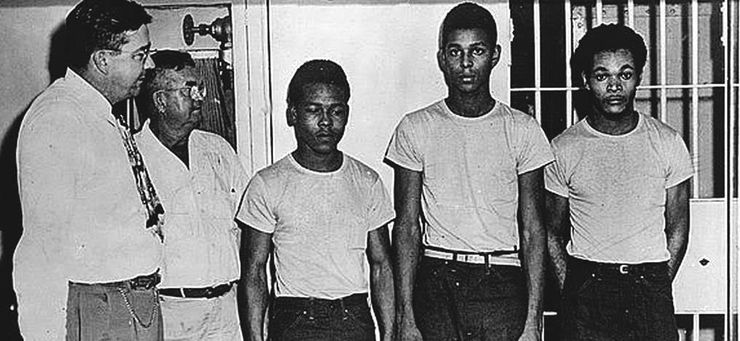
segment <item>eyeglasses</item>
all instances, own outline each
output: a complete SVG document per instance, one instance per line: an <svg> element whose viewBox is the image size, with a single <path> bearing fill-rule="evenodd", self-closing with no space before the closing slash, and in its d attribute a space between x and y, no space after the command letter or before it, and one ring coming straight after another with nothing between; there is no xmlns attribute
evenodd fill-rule
<svg viewBox="0 0 740 341"><path fill-rule="evenodd" d="M198 85L192 85L184 87L179 88L163 89L160 91L180 91L183 96L189 96L192 100L196 101L200 101L204 100L207 94L206 87L202 84Z"/></svg>
<svg viewBox="0 0 740 341"><path fill-rule="evenodd" d="M139 63L143 63L149 58L151 53L150 49L147 47L143 49L131 51L112 49L104 49L106 50L114 52L118 54L123 54L121 53L130 54L132 59L137 62Z"/></svg>

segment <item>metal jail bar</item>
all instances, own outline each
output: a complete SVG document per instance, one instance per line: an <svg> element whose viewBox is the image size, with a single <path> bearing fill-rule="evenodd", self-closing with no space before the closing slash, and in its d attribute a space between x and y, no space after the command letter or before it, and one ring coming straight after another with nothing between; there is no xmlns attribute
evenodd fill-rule
<svg viewBox="0 0 740 341"><path fill-rule="evenodd" d="M738 48L738 21L740 17L739 2L736 0L723 2L723 28L722 32L725 39L724 55L726 88L725 89L725 124L724 137L727 147L724 154L724 160L727 166L724 173L725 183L725 192L726 218L728 222L727 237L729 242L734 243L728 250L728 259L727 265L728 281L727 286L728 298L726 303L725 322L725 335L731 337L737 335L737 311L740 294L737 277L740 270L740 263L737 258L738 254L729 250L735 250L740 240L736 232L737 222L737 211L733 216L732 201L736 197L735 188L736 175L738 170L736 164L738 153L736 149L737 138L736 125L736 118L738 114L738 93L740 81L736 64L740 58L740 48Z"/></svg>
<svg viewBox="0 0 740 341"><path fill-rule="evenodd" d="M659 111L654 114L663 121L667 121L669 90L677 89L690 91L687 140L692 157L695 174L699 174L700 134L700 89L724 89L724 123L723 131L723 145L715 148L723 148L722 159L715 159L715 165L724 164L724 202L727 226L727 287L727 300L724 314L723 335L719 336L724 339L737 337L737 309L740 298L737 276L740 272L737 251L740 238L736 230L737 222L737 207L733 206L736 199L737 126L739 82L737 64L740 59L740 51L737 47L738 41L738 0L726 0L722 2L721 40L723 52L724 82L702 82L699 75L700 0L671 1L661 0L657 3L657 10L649 14L656 17L657 25L653 28L658 37L657 76L653 84L642 85L637 89L657 91ZM573 95L579 88L572 85L570 59L575 46L574 20L574 7L585 7L589 11L594 10L594 26L605 22L606 6L615 6L615 1L594 0L585 5L583 1L563 0L565 76L565 86L542 86L542 39L544 35L541 26L541 6L547 2L533 0L532 7L534 32L533 37L533 48L534 74L533 87L512 87L510 92L525 92L534 94L533 106L535 118L542 123L543 94L555 92L565 93L565 127L573 125L577 117L574 108ZM668 5L687 4L690 12L689 35L682 37L688 41L690 68L683 74L689 77L686 85L668 81L668 35L667 14ZM691 341L699 341L703 312L692 312L691 317ZM627 0L617 6L626 5L625 25L635 27L636 4L634 0ZM692 185L691 198L699 200L700 182L696 176ZM639 6L655 6L650 2L640 1ZM554 313L547 313L545 317L552 317Z"/></svg>
<svg viewBox="0 0 740 341"><path fill-rule="evenodd" d="M699 73L698 42L699 37L698 18L698 0L691 0L691 84L669 84L667 80L667 56L666 1L662 0L659 4L659 49L658 65L659 83L652 85L640 85L639 90L659 90L659 110L656 114L660 119L665 120L668 107L668 89L690 89L692 93L691 117L689 147L695 160L694 165L696 171L698 171L698 161L699 130L695 128L699 126L699 88L725 87L725 84L699 84ZM564 91L566 99L566 128L575 122L575 113L573 109L573 92L579 89L572 86L570 65L566 63L565 87L543 87L541 83L541 63L542 65L541 34L534 34L534 87L525 87L511 88L512 92L530 91L534 93L534 114L537 119L541 121L542 105L542 93L550 91ZM569 61L573 50L574 38L571 13L572 5L570 0L563 1L565 15L564 22L569 23L565 28L565 60ZM534 24L534 32L540 32L540 0L535 0L533 4ZM627 4L628 12L627 23L633 25L635 21L634 0L629 0ZM692 198L698 198L700 182L694 181L692 185ZM596 18L598 22L603 22L603 13L597 12ZM602 1L596 1L596 5L603 10Z"/></svg>

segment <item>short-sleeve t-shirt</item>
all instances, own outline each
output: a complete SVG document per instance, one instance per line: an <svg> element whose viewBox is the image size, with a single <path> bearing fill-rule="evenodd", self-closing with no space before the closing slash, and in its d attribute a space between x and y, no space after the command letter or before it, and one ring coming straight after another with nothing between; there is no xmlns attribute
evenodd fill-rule
<svg viewBox="0 0 740 341"><path fill-rule="evenodd" d="M535 119L498 101L491 111L480 117L468 118L453 114L442 99L426 108L405 115L398 125L391 139L385 156L387 160L401 167L423 173L422 194L422 206L424 227L423 244L450 250L484 252L519 249L519 238L517 220L518 198L518 176L541 167L554 160L546 136ZM517 254L497 260L495 264L519 265Z"/></svg>
<svg viewBox="0 0 740 341"><path fill-rule="evenodd" d="M693 172L690 156L683 139L676 131L654 118L640 114L638 124L631 132L621 135L607 135L596 130L584 119L566 130L552 141L556 161L546 167L545 176L546 190L569 199L571 240L567 247L569 254L575 257L592 261L612 263L637 263L667 261L670 257L667 247L664 216L666 196L666 190L690 178Z"/></svg>
<svg viewBox="0 0 740 341"><path fill-rule="evenodd" d="M302 167L290 154L277 162L260 171L251 179L237 217L242 222L261 232L272 234L276 272L276 296L333 299L368 291L367 274L365 259L368 232L383 226L395 217L389 195L378 174L368 166L345 154L340 168L332 172L315 172Z"/></svg>

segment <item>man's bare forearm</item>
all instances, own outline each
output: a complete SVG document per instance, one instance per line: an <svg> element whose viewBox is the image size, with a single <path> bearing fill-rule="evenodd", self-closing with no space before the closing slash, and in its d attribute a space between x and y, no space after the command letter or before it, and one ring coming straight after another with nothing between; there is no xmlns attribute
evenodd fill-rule
<svg viewBox="0 0 740 341"><path fill-rule="evenodd" d="M688 233L685 234L681 233L672 233L667 236L668 244L668 249L670 254L670 258L668 262L668 268L671 279L674 279L676 275L684 257L687 249L688 241Z"/></svg>
<svg viewBox="0 0 740 341"><path fill-rule="evenodd" d="M566 247L570 239L569 204L569 199L551 192L546 192L545 197L545 202L548 257L549 263L556 277L559 289L563 290L567 269L567 265L568 255Z"/></svg>
<svg viewBox="0 0 740 341"><path fill-rule="evenodd" d="M421 242L420 229L418 222L404 222L405 225L397 224L393 230L393 255L395 276L396 308L399 314L403 315L406 319L413 319L413 290L420 253Z"/></svg>
<svg viewBox="0 0 740 341"><path fill-rule="evenodd" d="M546 231L542 221L544 210L544 203L543 172L542 168L519 175L519 215L522 223L521 232L523 266L526 273L526 277L528 293L528 308L526 328L535 328L541 330L543 302L546 244Z"/></svg>
<svg viewBox="0 0 740 341"><path fill-rule="evenodd" d="M523 233L522 254L523 252L523 265L526 272L528 295L528 303L527 326L536 326L539 330L542 318L544 285L546 236L541 224L539 228L531 228L531 231Z"/></svg>
<svg viewBox="0 0 740 341"><path fill-rule="evenodd" d="M240 320L244 337L252 341L262 341L264 337L264 317L268 303L267 268L267 260L269 256L271 247L271 235L256 230L238 222L243 231L240 249L242 268L240 284L244 298L239 300Z"/></svg>
<svg viewBox="0 0 740 341"><path fill-rule="evenodd" d="M666 190L666 209L665 214L666 226L665 230L667 243L667 248L670 254L668 265L669 274L673 280L676 275L684 257L687 249L689 237L689 228L690 212L688 194L689 179L673 187Z"/></svg>
<svg viewBox="0 0 740 341"><path fill-rule="evenodd" d="M245 281L246 307L246 314L247 330L244 334L252 341L262 341L264 333L263 327L264 323L264 316L266 311L268 298L266 274L266 270L264 268L251 271L249 277L242 279Z"/></svg>
<svg viewBox="0 0 740 341"><path fill-rule="evenodd" d="M567 263L568 255L566 249L567 242L558 236L548 234L547 240L549 257L549 263L556 277L559 290L562 290L564 286L565 277L567 269Z"/></svg>
<svg viewBox="0 0 740 341"><path fill-rule="evenodd" d="M413 291L420 254L421 242L421 232L420 223L421 209L420 204L423 173L410 170L397 166L394 170L394 192L396 217L392 241L392 252L394 264L394 269L396 304L396 309L403 327L414 321L413 308Z"/></svg>
<svg viewBox="0 0 740 341"><path fill-rule="evenodd" d="M395 301L394 294L393 275L391 267L390 260L386 258L386 261L375 265L371 265L371 296L374 309L379 325L381 340L386 341L391 341L395 323Z"/></svg>

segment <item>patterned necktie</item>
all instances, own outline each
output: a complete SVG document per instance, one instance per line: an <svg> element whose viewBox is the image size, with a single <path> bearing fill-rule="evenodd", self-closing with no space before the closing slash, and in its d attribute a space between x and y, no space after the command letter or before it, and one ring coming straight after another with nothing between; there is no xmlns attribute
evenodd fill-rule
<svg viewBox="0 0 740 341"><path fill-rule="evenodd" d="M164 210L152 184L142 157L136 145L135 141L127 124L123 119L122 115L115 115L117 120L117 127L123 140L124 145L126 149L141 200L147 211L148 217L145 228L155 233L162 242L164 238L162 230L163 218Z"/></svg>

